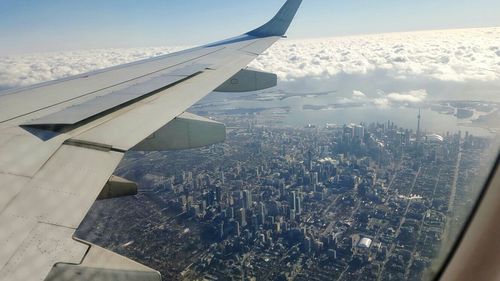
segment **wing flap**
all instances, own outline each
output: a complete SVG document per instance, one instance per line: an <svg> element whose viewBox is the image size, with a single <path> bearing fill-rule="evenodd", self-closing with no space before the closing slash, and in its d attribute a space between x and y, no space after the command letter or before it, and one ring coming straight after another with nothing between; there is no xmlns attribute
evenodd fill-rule
<svg viewBox="0 0 500 281"><path fill-rule="evenodd" d="M50 224L58 225L76 229L121 160L124 153L109 151L102 151L67 145L63 145L31 180L24 186L16 197L3 211L1 215L10 215L23 217ZM0 229L4 229L1 224Z"/></svg>
<svg viewBox="0 0 500 281"><path fill-rule="evenodd" d="M78 226L119 163L124 154L118 152L97 150L67 145L62 145L33 177L25 181L13 182L16 186L10 186L19 191L0 213L0 280L18 281L25 280L43 280L54 263L58 262L79 263L83 258L88 246L83 249L81 245L72 240L73 233Z"/></svg>
<svg viewBox="0 0 500 281"><path fill-rule="evenodd" d="M26 116L40 112L44 112L50 108L64 108L79 102L78 100L112 88L124 85L145 76L150 75L173 68L185 63L193 62L201 58L215 54L224 47L218 47L216 48L197 48L144 60L136 62L104 69L67 78L35 85L6 92L2 92L0 96L0 124L13 120L22 119Z"/></svg>
<svg viewBox="0 0 500 281"><path fill-rule="evenodd" d="M153 77L146 81L132 85L128 87L102 96L98 96L86 102L75 105L49 115L24 123L25 126L47 127L53 130L59 126L72 125L82 122L90 118L136 101L147 96L164 90L169 87L193 77L206 69L210 65L200 64L194 64L167 72L157 77Z"/></svg>
<svg viewBox="0 0 500 281"><path fill-rule="evenodd" d="M109 145L118 150L128 151L181 114L208 93L215 89L239 71L257 56L241 52L236 50L232 50L226 54L232 58L231 62L214 70L208 70L185 82L174 86L129 107L115 112L113 116L108 116L89 125L89 128L83 127L79 129L80 133L76 132L73 139L82 141Z"/></svg>
<svg viewBox="0 0 500 281"><path fill-rule="evenodd" d="M25 235L20 235L22 242L13 255L9 258L7 263L0 271L0 280L18 281L35 280L43 280L47 275L54 264L62 260L69 263L80 263L88 249L88 245L80 243L72 239L74 229L41 223L36 223L32 229Z"/></svg>
<svg viewBox="0 0 500 281"><path fill-rule="evenodd" d="M110 251L95 245L91 245L81 264L74 264L60 263L55 265L50 272L45 281L88 281L86 280L101 281L117 280L124 281L161 281L161 275L157 271Z"/></svg>
<svg viewBox="0 0 500 281"><path fill-rule="evenodd" d="M90 248L83 261L81 264L81 266L89 268L98 268L118 270L139 271L147 272L148 271L157 273L158 272L148 267L113 252L103 248L96 245L90 244ZM84 243L88 242L82 241Z"/></svg>
<svg viewBox="0 0 500 281"><path fill-rule="evenodd" d="M90 281L88 280L97 281L161 281L161 276L157 272L122 270L109 269L86 267L64 264L60 264L55 266L44 281Z"/></svg>

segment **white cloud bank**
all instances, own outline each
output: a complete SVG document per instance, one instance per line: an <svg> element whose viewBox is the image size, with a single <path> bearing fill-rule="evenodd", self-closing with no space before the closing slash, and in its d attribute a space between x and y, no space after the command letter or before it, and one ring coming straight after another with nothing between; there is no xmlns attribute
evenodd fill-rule
<svg viewBox="0 0 500 281"><path fill-rule="evenodd" d="M293 80L307 76L321 78L328 78L341 73L359 75L366 74L371 71L381 70L386 72L390 77L402 79L416 77L458 82L467 81L491 81L500 79L500 28L491 28L433 31L356 36L302 41L284 41L274 46L264 55L260 57L253 63L254 67L276 72L284 80Z"/></svg>
<svg viewBox="0 0 500 281"><path fill-rule="evenodd" d="M155 48L117 49L92 50L65 52L58 52L15 56L9 57L0 57L0 89L31 85L42 82L49 81L112 66L169 53L183 49L179 47L159 47Z"/></svg>
<svg viewBox="0 0 500 281"><path fill-rule="evenodd" d="M389 93L384 97L375 99L375 103L380 106L401 105L413 105L422 103L427 99L428 94L426 90L420 89L422 90L416 90L407 92L399 93Z"/></svg>
<svg viewBox="0 0 500 281"><path fill-rule="evenodd" d="M356 90L353 91L351 98L343 99L348 103L362 103L365 105L374 105L381 108L386 108L392 106L413 106L425 103L428 96L427 90L423 89L419 89L421 90L416 90L398 93L394 92L386 94L381 92L379 92L377 97L370 97L360 91Z"/></svg>
<svg viewBox="0 0 500 281"><path fill-rule="evenodd" d="M339 74L363 75L375 71L384 71L389 77L397 79L416 78L435 79L441 81L463 82L468 81L500 81L500 28L483 28L476 29L436 31L384 34L295 41L281 41L252 63L252 67L277 73L282 81L293 81L302 78L328 79ZM168 53L182 49L183 48L159 48L120 49L67 52L27 55L11 57L0 57L0 89L18 87L56 79L89 71ZM422 99L423 93L411 93L403 94L393 93L383 97L390 102L412 102ZM359 94L358 99L363 97Z"/></svg>

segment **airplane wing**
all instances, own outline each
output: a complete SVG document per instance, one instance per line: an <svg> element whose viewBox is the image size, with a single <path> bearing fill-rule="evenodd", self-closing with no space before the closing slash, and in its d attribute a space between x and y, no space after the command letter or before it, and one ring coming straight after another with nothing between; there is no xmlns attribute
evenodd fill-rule
<svg viewBox="0 0 500 281"><path fill-rule="evenodd" d="M158 272L94 245L73 238L74 233L95 200L133 194L138 191L135 184L112 175L126 152L130 150L162 150L194 148L225 140L225 125L185 112L188 108L212 91L250 91L276 86L277 75L244 69L248 64L284 35L301 4L301 0L288 0L273 19L261 27L237 37L184 51L16 90L0 93L0 280L10 281L45 280L161 280Z"/></svg>

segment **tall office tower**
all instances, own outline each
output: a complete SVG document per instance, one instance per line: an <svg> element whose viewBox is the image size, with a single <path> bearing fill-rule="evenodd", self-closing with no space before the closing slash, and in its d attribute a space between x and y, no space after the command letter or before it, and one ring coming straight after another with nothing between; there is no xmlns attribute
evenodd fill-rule
<svg viewBox="0 0 500 281"><path fill-rule="evenodd" d="M419 109L418 118L417 116L418 120L417 128L416 139L416 140L417 145L420 141L421 127L420 129L421 123L421 109Z"/></svg>
<svg viewBox="0 0 500 281"><path fill-rule="evenodd" d="M224 186L225 182L225 178L224 171L221 170L221 176L220 174L221 180L221 182Z"/></svg>
<svg viewBox="0 0 500 281"><path fill-rule="evenodd" d="M296 195L296 191L292 191L291 194L289 202L290 200L290 207L294 210L296 211L296 200L297 196Z"/></svg>
<svg viewBox="0 0 500 281"><path fill-rule="evenodd" d="M259 206L258 210L259 220L260 224L265 224L265 204L263 202L259 202Z"/></svg>
<svg viewBox="0 0 500 281"><path fill-rule="evenodd" d="M359 125L355 125L353 129L354 130L353 132L354 138L357 138L362 140L364 137L365 131L364 126Z"/></svg>
<svg viewBox="0 0 500 281"><path fill-rule="evenodd" d="M309 253L311 252L312 244L311 238L307 237L305 237L303 245L303 249L305 253Z"/></svg>
<svg viewBox="0 0 500 281"><path fill-rule="evenodd" d="M252 228L256 231L258 228L259 224L258 220L257 215L253 214L251 218L251 222Z"/></svg>
<svg viewBox="0 0 500 281"><path fill-rule="evenodd" d="M189 200L190 196L189 188L187 185L184 190L185 199L186 205L186 209L188 212L190 208L190 204Z"/></svg>
<svg viewBox="0 0 500 281"><path fill-rule="evenodd" d="M295 206L296 208L295 210L297 215L300 215L302 210L301 207L301 197L299 196L297 196L295 200L296 200Z"/></svg>
<svg viewBox="0 0 500 281"><path fill-rule="evenodd" d="M312 175L312 184L316 186L317 184L318 186L319 180L319 174L316 172L315 171Z"/></svg>
<svg viewBox="0 0 500 281"><path fill-rule="evenodd" d="M239 218L241 227L245 227L247 225L246 218L246 212L245 208L241 208L239 211Z"/></svg>
<svg viewBox="0 0 500 281"><path fill-rule="evenodd" d="M235 221L234 224L234 228L236 236L240 236L241 234L240 226L239 222Z"/></svg>
<svg viewBox="0 0 500 281"><path fill-rule="evenodd" d="M295 209L289 209L289 219L290 221L294 221L295 219L295 214L296 216Z"/></svg>
<svg viewBox="0 0 500 281"><path fill-rule="evenodd" d="M311 149L309 149L308 154L307 164L307 168L310 172L313 168L313 158Z"/></svg>
<svg viewBox="0 0 500 281"><path fill-rule="evenodd" d="M217 185L215 187L215 193L216 201L219 205L222 201L222 186L218 185Z"/></svg>
<svg viewBox="0 0 500 281"><path fill-rule="evenodd" d="M248 209L250 209L251 208L253 203L252 199L252 195L251 191L247 190L244 190L243 193L243 208Z"/></svg>

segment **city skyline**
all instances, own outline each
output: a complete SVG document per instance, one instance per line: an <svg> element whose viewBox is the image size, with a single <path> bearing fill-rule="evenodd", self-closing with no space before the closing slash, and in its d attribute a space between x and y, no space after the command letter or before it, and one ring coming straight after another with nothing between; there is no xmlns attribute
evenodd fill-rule
<svg viewBox="0 0 500 281"><path fill-rule="evenodd" d="M250 115L228 111L217 114L217 118L231 126L226 143L192 151L153 153L142 155L128 154L117 174L135 181L142 187L135 199L125 198L96 204L79 231L78 236L160 269L167 280L253 280L312 280L424 280L430 269L448 249L461 225L452 218L462 220L472 201L464 199L473 197L477 186L471 185L485 156L489 140L466 133L448 134L440 138L425 135L418 141L418 132L400 127L390 120L384 123L365 122L361 124L296 128L264 125L266 118L262 113ZM119 220L128 220L127 231L118 231L121 227ZM131 199L137 204L128 204Z"/></svg>

